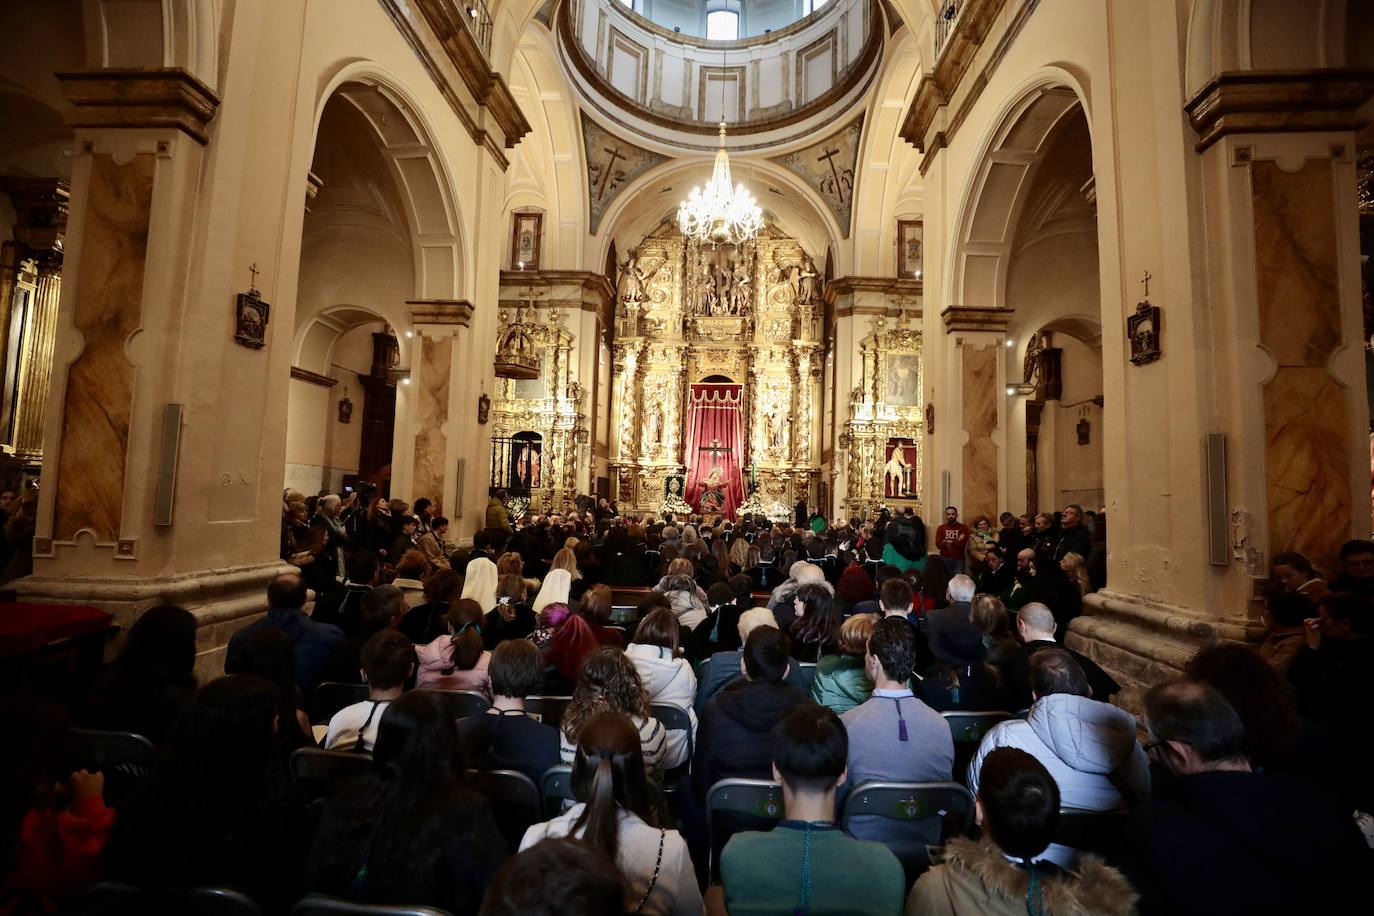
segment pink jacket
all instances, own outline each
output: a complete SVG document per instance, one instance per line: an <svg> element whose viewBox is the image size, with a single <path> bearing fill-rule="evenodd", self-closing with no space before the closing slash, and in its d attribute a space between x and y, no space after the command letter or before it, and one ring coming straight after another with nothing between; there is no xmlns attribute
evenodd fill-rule
<svg viewBox="0 0 1374 916"><path fill-rule="evenodd" d="M472 669L464 670L455 666L452 659L453 654L452 637L444 635L426 645L416 646L416 653L418 662L417 687L447 690L467 690L479 692L490 698L491 694L488 667L492 653L483 651Z"/></svg>

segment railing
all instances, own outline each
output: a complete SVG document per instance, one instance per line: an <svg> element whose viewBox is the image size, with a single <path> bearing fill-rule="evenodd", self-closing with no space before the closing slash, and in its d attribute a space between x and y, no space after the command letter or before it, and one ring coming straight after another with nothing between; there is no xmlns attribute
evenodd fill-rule
<svg viewBox="0 0 1374 916"><path fill-rule="evenodd" d="M934 50L937 60L946 41L957 25L960 12L964 6L965 0L943 0L935 24Z"/></svg>
<svg viewBox="0 0 1374 916"><path fill-rule="evenodd" d="M486 0L454 0L454 5L460 9L460 18L466 24L485 56L490 57L493 27L493 22L487 6Z"/></svg>

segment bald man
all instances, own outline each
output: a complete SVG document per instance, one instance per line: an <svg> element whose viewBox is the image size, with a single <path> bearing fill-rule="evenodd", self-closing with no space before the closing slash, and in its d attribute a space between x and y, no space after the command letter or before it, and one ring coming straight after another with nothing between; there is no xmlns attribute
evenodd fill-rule
<svg viewBox="0 0 1374 916"><path fill-rule="evenodd" d="M326 665L344 636L342 630L331 624L316 622L302 612L308 596L304 580L297 574L288 573L276 576L267 587L268 610L265 616L242 628L230 638L225 659L225 674L237 672L244 651L252 634L274 628L282 631L290 638L293 650L295 679L307 704L311 703Z"/></svg>
<svg viewBox="0 0 1374 916"><path fill-rule="evenodd" d="M1092 698L1104 702L1121 689L1118 683L1091 659L1059 644L1056 640L1057 625L1052 611L1044 603L1030 602L1017 611L1016 628L1023 645L1009 658L1002 671L1012 695L1014 712L1027 708L1031 705L1030 659L1036 652L1049 647L1063 648L1079 663L1092 690Z"/></svg>

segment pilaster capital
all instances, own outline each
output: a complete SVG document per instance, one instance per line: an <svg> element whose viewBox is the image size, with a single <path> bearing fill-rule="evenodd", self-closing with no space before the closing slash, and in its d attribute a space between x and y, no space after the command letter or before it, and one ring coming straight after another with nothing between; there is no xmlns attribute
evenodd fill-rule
<svg viewBox="0 0 1374 916"><path fill-rule="evenodd" d="M1312 132L1361 129L1368 121L1358 111L1374 92L1374 68L1328 68L1324 69L1230 71L1216 74L1184 107L1199 138L1195 148L1200 153L1224 136L1237 133Z"/></svg>
<svg viewBox="0 0 1374 916"><path fill-rule="evenodd" d="M1004 335L1015 309L975 307L953 305L945 308L940 314L947 333L967 332L985 332Z"/></svg>
<svg viewBox="0 0 1374 916"><path fill-rule="evenodd" d="M209 87L182 68L107 68L55 74L74 109L67 121L75 128L174 128L182 130L203 145L208 141L206 130L217 109L220 100Z"/></svg>
<svg viewBox="0 0 1374 916"><path fill-rule="evenodd" d="M473 305L465 300L449 299L421 299L405 301L408 312L416 326L469 327L474 309Z"/></svg>

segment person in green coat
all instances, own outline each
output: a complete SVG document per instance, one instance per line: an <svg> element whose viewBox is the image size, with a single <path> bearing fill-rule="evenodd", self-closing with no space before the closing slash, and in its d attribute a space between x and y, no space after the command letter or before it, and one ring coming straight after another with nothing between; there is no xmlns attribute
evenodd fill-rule
<svg viewBox="0 0 1374 916"><path fill-rule="evenodd" d="M868 700L874 685L865 672L864 658L868 641L879 618L878 614L861 614L852 616L845 620L840 631L840 654L822 657L817 665L816 674L810 688L810 699L840 715Z"/></svg>

